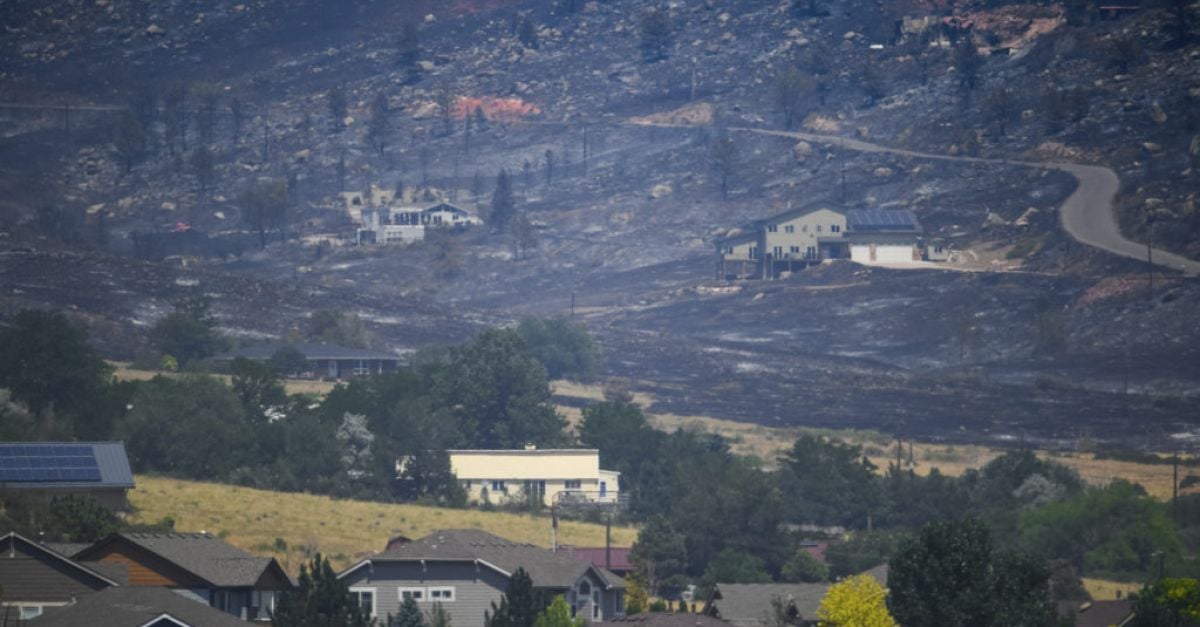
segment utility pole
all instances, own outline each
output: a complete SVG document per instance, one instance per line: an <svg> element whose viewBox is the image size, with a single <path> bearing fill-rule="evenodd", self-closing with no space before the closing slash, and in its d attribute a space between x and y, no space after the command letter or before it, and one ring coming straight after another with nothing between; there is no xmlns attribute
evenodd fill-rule
<svg viewBox="0 0 1200 627"><path fill-rule="evenodd" d="M846 200L846 178L845 155L845 149L844 138L842 138L840 142L840 150L841 174L840 172L841 180L841 202L843 206L845 206Z"/></svg>
<svg viewBox="0 0 1200 627"><path fill-rule="evenodd" d="M573 320L575 318L576 300L576 292L572 290L571 295L570 315Z"/></svg>
<svg viewBox="0 0 1200 627"><path fill-rule="evenodd" d="M1172 460L1173 471L1172 484L1172 519L1177 524L1179 523L1178 510L1178 477L1179 455L1177 450Z"/></svg>
<svg viewBox="0 0 1200 627"><path fill-rule="evenodd" d="M606 570L611 570L611 533L612 519L613 517L612 512L608 512L608 514L605 518L606 526L605 555L605 566Z"/></svg>
<svg viewBox="0 0 1200 627"><path fill-rule="evenodd" d="M1153 215L1148 213L1146 218L1147 230L1146 236L1147 246L1147 262L1148 284L1148 300L1153 301L1153 272L1152 253Z"/></svg>
<svg viewBox="0 0 1200 627"><path fill-rule="evenodd" d="M691 73L691 80L690 101L694 102L696 98L697 86L697 71L696 58L692 56L691 60L692 64Z"/></svg>

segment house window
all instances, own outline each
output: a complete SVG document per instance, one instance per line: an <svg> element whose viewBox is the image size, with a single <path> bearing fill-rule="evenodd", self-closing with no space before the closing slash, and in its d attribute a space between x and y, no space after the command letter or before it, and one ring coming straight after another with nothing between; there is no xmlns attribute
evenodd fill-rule
<svg viewBox="0 0 1200 627"><path fill-rule="evenodd" d="M426 590L422 587L400 587L398 590L398 597L401 602L410 598L417 602L422 602L426 600Z"/></svg>
<svg viewBox="0 0 1200 627"><path fill-rule="evenodd" d="M43 613L43 607L41 606L24 605L20 607L20 620L29 620L41 616Z"/></svg>
<svg viewBox="0 0 1200 627"><path fill-rule="evenodd" d="M786 225L785 228L785 232L788 233L794 233L795 231L795 226L793 225Z"/></svg>
<svg viewBox="0 0 1200 627"><path fill-rule="evenodd" d="M469 491L473 488L473 480L469 480L465 481L465 489Z"/></svg>
<svg viewBox="0 0 1200 627"><path fill-rule="evenodd" d="M579 595L583 597L589 596L591 592L591 585L586 581L584 581L579 584L578 589Z"/></svg>
<svg viewBox="0 0 1200 627"><path fill-rule="evenodd" d="M524 483L524 493L527 495L534 495L541 497L545 495L545 480L526 480Z"/></svg>
<svg viewBox="0 0 1200 627"><path fill-rule="evenodd" d="M601 605L601 595L599 590L593 592L592 618L595 620L599 620L601 617L600 613Z"/></svg>
<svg viewBox="0 0 1200 627"><path fill-rule="evenodd" d="M773 254L775 258L780 258L783 254L783 250L782 246L773 246Z"/></svg>
<svg viewBox="0 0 1200 627"><path fill-rule="evenodd" d="M778 231L778 226L776 225L771 225L769 226L768 227L768 232L774 233Z"/></svg>
<svg viewBox="0 0 1200 627"><path fill-rule="evenodd" d="M367 365L367 362L363 360L356 360L355 365L353 369L353 374L358 375L364 375L369 374L370 371Z"/></svg>
<svg viewBox="0 0 1200 627"><path fill-rule="evenodd" d="M822 231L822 226L820 225L816 225L815 229L817 233L821 233Z"/></svg>
<svg viewBox="0 0 1200 627"><path fill-rule="evenodd" d="M759 252L757 246L751 246L749 249L749 258L753 259L757 259L759 256Z"/></svg>
<svg viewBox="0 0 1200 627"><path fill-rule="evenodd" d="M502 480L492 480L491 483L491 490L494 492L507 492L506 482Z"/></svg>
<svg viewBox="0 0 1200 627"><path fill-rule="evenodd" d="M371 617L376 616L375 604L376 592L376 588L355 588L353 586L350 590L352 601L365 611L368 611Z"/></svg>
<svg viewBox="0 0 1200 627"><path fill-rule="evenodd" d="M581 480L566 480L564 483L564 488L568 490L577 490L581 489L582 484Z"/></svg>
<svg viewBox="0 0 1200 627"><path fill-rule="evenodd" d="M625 599L624 594L618 591L616 594L615 603L615 609L616 613L621 614L625 612Z"/></svg>
<svg viewBox="0 0 1200 627"><path fill-rule="evenodd" d="M455 599L455 587L431 587L429 590L429 600L433 602L453 602Z"/></svg>
<svg viewBox="0 0 1200 627"><path fill-rule="evenodd" d="M810 259L815 259L817 255L816 247L812 246L808 246L806 249L806 257Z"/></svg>
<svg viewBox="0 0 1200 627"><path fill-rule="evenodd" d="M830 231L834 233L838 233L842 230L841 229L840 225L835 224L830 226Z"/></svg>
<svg viewBox="0 0 1200 627"><path fill-rule="evenodd" d="M790 253L793 254L799 254L800 252L800 247L796 245L792 245L794 246L790 246Z"/></svg>

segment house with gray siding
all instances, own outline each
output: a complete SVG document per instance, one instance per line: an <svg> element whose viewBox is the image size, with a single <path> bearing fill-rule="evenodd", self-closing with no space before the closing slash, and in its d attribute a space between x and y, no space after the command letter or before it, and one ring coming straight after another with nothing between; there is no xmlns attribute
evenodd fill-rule
<svg viewBox="0 0 1200 627"><path fill-rule="evenodd" d="M571 607L574 615L592 623L624 616L625 581L618 576L593 564L580 562L564 552L556 552L530 544L515 542L478 530L442 530L412 542L391 546L384 552L359 562L339 574L361 605L381 620L398 613L403 598L412 597L426 612L437 602L447 611L453 627L483 627L485 615L504 593L513 573L521 567L529 574L536 588L552 595L562 595Z"/></svg>

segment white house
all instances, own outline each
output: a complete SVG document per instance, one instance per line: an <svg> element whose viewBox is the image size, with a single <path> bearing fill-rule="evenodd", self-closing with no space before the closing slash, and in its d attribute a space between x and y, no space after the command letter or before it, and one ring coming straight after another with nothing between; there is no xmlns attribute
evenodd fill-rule
<svg viewBox="0 0 1200 627"><path fill-rule="evenodd" d="M581 502L615 504L620 503L619 472L600 469L598 449L540 449L530 446L522 450L448 450L450 462L453 471L465 489L471 501L498 503L506 499L521 499L536 495L547 505L565 502Z"/></svg>

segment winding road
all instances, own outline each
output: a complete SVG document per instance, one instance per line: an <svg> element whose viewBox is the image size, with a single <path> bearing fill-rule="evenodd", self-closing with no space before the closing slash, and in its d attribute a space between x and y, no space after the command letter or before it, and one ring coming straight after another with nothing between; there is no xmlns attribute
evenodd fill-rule
<svg viewBox="0 0 1200 627"><path fill-rule="evenodd" d="M1101 166L1067 163L1018 161L934 154L888 147L848 138L801 132L738 127L729 130L784 137L830 145L836 145L861 152L891 154L907 157L968 163L999 164L1058 170L1071 174L1077 181L1077 188L1060 207L1061 224L1065 231L1078 242L1118 255L1144 261L1147 251L1146 245L1123 238L1116 222L1113 201L1119 188L1119 178L1112 169ZM1200 263L1173 253L1155 248L1151 255L1155 265L1178 271L1189 277L1200 276Z"/></svg>

